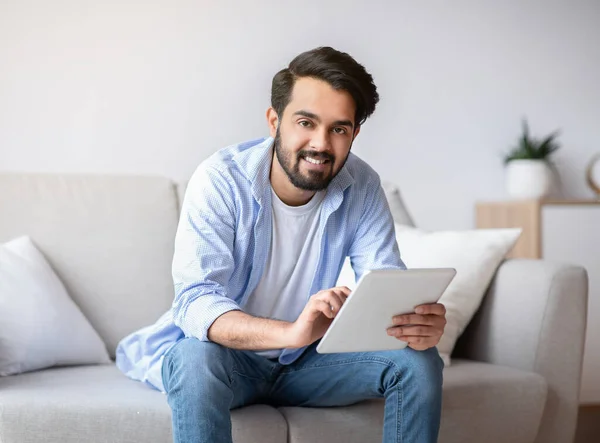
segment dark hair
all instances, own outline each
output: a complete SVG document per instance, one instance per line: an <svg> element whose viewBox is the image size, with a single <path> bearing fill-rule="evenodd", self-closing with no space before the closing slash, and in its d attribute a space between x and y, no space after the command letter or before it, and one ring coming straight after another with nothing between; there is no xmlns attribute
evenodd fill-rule
<svg viewBox="0 0 600 443"><path fill-rule="evenodd" d="M347 91L352 97L356 105L355 124L360 125L373 113L379 100L379 96L372 77L363 66L346 53L338 51L330 47L320 47L301 53L292 60L287 68L280 71L273 77L271 93L271 104L281 119L281 117L285 108L289 103L294 85L297 79L303 77L310 77L322 80L331 85L334 89Z"/></svg>

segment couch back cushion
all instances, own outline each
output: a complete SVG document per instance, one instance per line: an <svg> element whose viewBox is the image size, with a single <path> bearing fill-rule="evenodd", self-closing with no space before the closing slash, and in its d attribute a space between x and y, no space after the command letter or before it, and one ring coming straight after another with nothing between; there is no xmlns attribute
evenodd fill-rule
<svg viewBox="0 0 600 443"><path fill-rule="evenodd" d="M382 187L386 196L394 222L398 224L415 227L415 223L404 202L398 186L393 182L382 180Z"/></svg>
<svg viewBox="0 0 600 443"><path fill-rule="evenodd" d="M187 188L188 181L181 181L176 184L176 188L178 204L178 210L180 211L182 206L183 200L185 196L185 192Z"/></svg>
<svg viewBox="0 0 600 443"><path fill-rule="evenodd" d="M69 294L103 339L112 357L119 340L130 332L152 323L170 307L173 297L173 286L170 272L178 214L176 188L170 180L158 177L0 173L0 243L21 235L29 235L64 283Z"/></svg>

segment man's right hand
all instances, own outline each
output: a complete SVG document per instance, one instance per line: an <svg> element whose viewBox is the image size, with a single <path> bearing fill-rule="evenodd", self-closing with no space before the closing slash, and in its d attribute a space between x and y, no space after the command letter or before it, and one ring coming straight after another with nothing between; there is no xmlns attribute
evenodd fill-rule
<svg viewBox="0 0 600 443"><path fill-rule="evenodd" d="M292 323L289 332L291 347L300 348L311 344L323 337L328 328L351 292L349 288L345 286L341 286L323 290L311 296L306 306L296 321Z"/></svg>

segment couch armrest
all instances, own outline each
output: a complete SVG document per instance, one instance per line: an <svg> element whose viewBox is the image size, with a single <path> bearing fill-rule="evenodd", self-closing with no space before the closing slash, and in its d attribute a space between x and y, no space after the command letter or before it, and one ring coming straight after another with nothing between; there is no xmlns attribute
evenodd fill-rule
<svg viewBox="0 0 600 443"><path fill-rule="evenodd" d="M574 436L578 411L581 374L587 314L588 280L586 270L581 267L540 260L515 260L506 260L498 269L480 309L461 338L456 354L470 359L498 364L535 372L545 377L548 384L548 397L536 443L571 443Z"/></svg>

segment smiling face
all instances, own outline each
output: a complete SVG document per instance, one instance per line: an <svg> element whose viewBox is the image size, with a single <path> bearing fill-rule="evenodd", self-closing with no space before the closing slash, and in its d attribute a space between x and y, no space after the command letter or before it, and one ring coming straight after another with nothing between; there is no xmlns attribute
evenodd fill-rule
<svg viewBox="0 0 600 443"><path fill-rule="evenodd" d="M303 199L310 198L317 191L325 189L342 168L347 160L353 141L360 129L355 126L355 103L348 92L333 89L327 82L304 76L295 82L290 100L280 117L271 107L267 113L272 135L275 139L274 147L275 155L271 172L271 180L275 191L280 197L285 196L301 203Z"/></svg>

